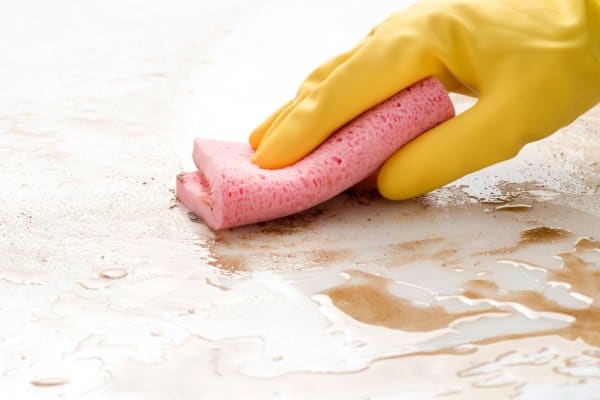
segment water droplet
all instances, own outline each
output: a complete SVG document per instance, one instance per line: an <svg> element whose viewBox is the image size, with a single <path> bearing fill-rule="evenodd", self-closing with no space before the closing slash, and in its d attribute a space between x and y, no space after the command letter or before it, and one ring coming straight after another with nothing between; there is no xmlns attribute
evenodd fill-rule
<svg viewBox="0 0 600 400"><path fill-rule="evenodd" d="M555 368L555 372L572 377L585 378L600 378L600 361L596 358L586 355L567 358L564 362L564 366Z"/></svg>
<svg viewBox="0 0 600 400"><path fill-rule="evenodd" d="M515 378L509 375L503 374L498 374L500 375L493 376L480 382L476 382L472 385L475 387L484 388L488 388L499 387L513 384L519 382Z"/></svg>
<svg viewBox="0 0 600 400"><path fill-rule="evenodd" d="M117 280L115 279L121 279L127 276L128 272L124 269L120 268L111 268L102 271L98 274L101 278Z"/></svg>
<svg viewBox="0 0 600 400"><path fill-rule="evenodd" d="M469 343L456 346L452 349L457 354L470 354L474 353L478 350L478 346Z"/></svg>
<svg viewBox="0 0 600 400"><path fill-rule="evenodd" d="M44 378L41 378L33 380L30 383L35 386L40 387L48 387L59 386L68 383L68 380L63 378L53 377L48 377Z"/></svg>
<svg viewBox="0 0 600 400"><path fill-rule="evenodd" d="M592 364L593 364L593 362L590 358L581 356L576 356L568 358L564 361L565 365L570 367L573 366L588 366Z"/></svg>
<svg viewBox="0 0 600 400"><path fill-rule="evenodd" d="M111 286L109 283L100 279L91 279L87 280L81 280L74 282L83 288L89 290L99 290L107 288Z"/></svg>
<svg viewBox="0 0 600 400"><path fill-rule="evenodd" d="M496 212L497 211L514 211L512 212L526 211L531 210L532 206L528 204L504 204L506 205L502 205L495 207Z"/></svg>
<svg viewBox="0 0 600 400"><path fill-rule="evenodd" d="M583 354L588 356L596 358L600 358L600 349L591 349L583 352Z"/></svg>
<svg viewBox="0 0 600 400"><path fill-rule="evenodd" d="M0 270L0 280L3 280L12 283L28 285L40 285L46 282L45 276L40 273L36 272L32 272L13 270Z"/></svg>

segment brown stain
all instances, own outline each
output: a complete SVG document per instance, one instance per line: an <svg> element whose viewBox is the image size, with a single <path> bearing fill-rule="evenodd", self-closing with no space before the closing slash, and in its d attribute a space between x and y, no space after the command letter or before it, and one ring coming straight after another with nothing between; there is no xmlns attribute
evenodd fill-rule
<svg viewBox="0 0 600 400"><path fill-rule="evenodd" d="M466 282L463 289L462 296L473 299L490 299L500 302L511 302L523 305L534 311L557 313L572 316L575 320L567 327L555 330L523 334L506 335L482 340L477 344L483 344L551 334L558 335L568 340L580 339L592 346L600 346L600 266L584 261L583 252L600 250L600 243L588 238L578 239L571 251L558 254L564 264L558 269L547 269L547 281L557 281L569 284L573 291L593 299L589 307L581 309L568 308L545 297L542 293L531 290L510 291L501 289L496 283L485 279L477 279ZM332 288L324 292L338 308L356 320L368 324L407 331L423 332L446 328L453 322L461 318L507 310L495 308L478 311L458 313L449 313L440 305L419 306L406 299L392 295L388 290L389 281L384 278L358 271L347 271L354 282ZM560 230L540 230L526 233L525 240L545 242L564 237L568 231Z"/></svg>
<svg viewBox="0 0 600 400"><path fill-rule="evenodd" d="M434 244L442 243L444 239L441 237L432 237L423 239L392 244L386 247L387 250L395 255L393 262L393 266L399 266L408 264L417 261L429 259L448 262L443 264L443 266L451 265L448 259L454 256L458 253L458 249L454 248L444 248L437 250L432 248Z"/></svg>
<svg viewBox="0 0 600 400"><path fill-rule="evenodd" d="M351 277L358 278L365 283L348 284L332 288L324 292L332 301L334 305L354 319L363 323L414 332L424 332L446 328L451 323L461 318L484 314L490 310L459 313L449 313L442 307L438 305L422 306L416 305L410 301L393 295L388 292L388 280L376 276L355 271L348 271Z"/></svg>
<svg viewBox="0 0 600 400"><path fill-rule="evenodd" d="M542 226L540 227L531 228L523 230L520 234L521 238L519 242L521 244L533 244L555 242L559 240L567 237L573 234L569 231L561 228Z"/></svg>
<svg viewBox="0 0 600 400"><path fill-rule="evenodd" d="M462 295L465 297L474 299L489 298L494 298L498 296L499 292L499 287L493 282L488 280L480 279L467 281L464 285Z"/></svg>
<svg viewBox="0 0 600 400"><path fill-rule="evenodd" d="M374 202L383 200L383 197L379 193L376 186L376 179L373 184L369 183L365 180L344 192L342 196L346 199L357 202L358 204L363 206L367 206Z"/></svg>
<svg viewBox="0 0 600 400"><path fill-rule="evenodd" d="M496 184L496 188L505 196L512 198L523 197L534 197L536 196L531 194L531 192L540 190L550 192L555 192L555 191L543 185L540 181L531 180L517 183L508 181L500 181Z"/></svg>
<svg viewBox="0 0 600 400"><path fill-rule="evenodd" d="M431 258L435 260L445 260L457 254L458 250L454 248L449 248L447 249L443 249L438 251L433 254L432 254Z"/></svg>
<svg viewBox="0 0 600 400"><path fill-rule="evenodd" d="M208 262L209 265L220 269L226 272L231 273L247 271L248 267L246 261L241 256L231 255L221 255L221 249L230 244L229 234L225 231L213 231L213 237L207 241L207 248L210 255L214 259Z"/></svg>
<svg viewBox="0 0 600 400"><path fill-rule="evenodd" d="M562 259L562 266L558 269L547 269L547 281L555 281L570 284L572 292L576 292L594 300L589 307L582 309L573 309L565 307L545 297L542 293L534 291L503 291L493 282L485 280L470 280L464 286L463 296L475 299L487 298L505 302L516 302L536 311L559 313L572 316L576 319L570 326L552 332L570 340L580 339L593 346L600 346L600 266L585 261L582 256L585 251L600 251L600 242L587 238L582 238L577 241L571 251L560 253L556 256Z"/></svg>
<svg viewBox="0 0 600 400"><path fill-rule="evenodd" d="M252 241L258 239L268 239L272 236L287 235L293 234L301 231L315 221L323 214L325 210L321 208L314 208L301 213L271 221L263 222L251 225L220 231L212 231L213 236L207 243L207 247L210 254L214 259L207 264L221 269L227 272L240 272L248 270L248 265L242 256L234 255L222 255L223 248L231 246L234 240L236 247L243 249L255 249L262 246L253 245ZM327 263L331 262L335 259L344 257L346 253L332 250L319 250L312 255L313 261L319 263Z"/></svg>
<svg viewBox="0 0 600 400"><path fill-rule="evenodd" d="M390 248L391 250L399 252L408 251L413 251L420 250L431 245L435 243L440 243L444 239L441 237L435 237L431 238L427 238L418 240L409 241L391 245Z"/></svg>
<svg viewBox="0 0 600 400"><path fill-rule="evenodd" d="M471 253L472 256L487 256L502 255L510 253L520 249L523 246L515 245L513 246L509 246L500 248L484 250Z"/></svg>
<svg viewBox="0 0 600 400"><path fill-rule="evenodd" d="M427 195L423 195L414 198L410 200L407 200L415 204L423 210L427 209L436 205L435 204Z"/></svg>
<svg viewBox="0 0 600 400"><path fill-rule="evenodd" d="M585 238L581 238L575 243L574 250L577 251L584 251L588 250L595 251L600 251L600 241L597 241L590 238L584 237Z"/></svg>
<svg viewBox="0 0 600 400"><path fill-rule="evenodd" d="M309 226L321 216L326 211L321 208L313 208L297 214L271 221L261 222L251 226L244 236L245 239L251 239L259 235L287 235L296 233Z"/></svg>
<svg viewBox="0 0 600 400"><path fill-rule="evenodd" d="M537 198L536 194L531 192L540 191L556 193L556 191L547 187L541 182L533 180L516 183L504 180L501 180L495 184L496 189L500 192L500 194L488 197L474 197L479 203L485 205L495 205L500 206L506 203L507 207L506 211L526 211L525 209L519 210L518 209L510 210L510 203L516 200L525 201Z"/></svg>
<svg viewBox="0 0 600 400"><path fill-rule="evenodd" d="M227 233L223 231L213 231L213 238L211 239L209 244L215 246L228 245L230 242Z"/></svg>
<svg viewBox="0 0 600 400"><path fill-rule="evenodd" d="M559 281L569 283L574 291L582 294L593 299L593 305L600 308L600 265L588 262L584 258L585 252L595 252L600 251L600 241L595 241L589 238L581 238L575 244L571 251L563 252L556 255L563 261L560 269L549 270L549 280ZM598 322L600 329L600 320Z"/></svg>
<svg viewBox="0 0 600 400"><path fill-rule="evenodd" d="M215 260L209 261L208 264L212 266L216 267L224 271L232 273L244 271L247 271L247 264L244 259L239 256L220 255L215 257Z"/></svg>
<svg viewBox="0 0 600 400"><path fill-rule="evenodd" d="M311 261L316 264L325 265L333 263L337 261L344 260L348 260L352 255L352 251L348 249L318 249L311 252Z"/></svg>
<svg viewBox="0 0 600 400"><path fill-rule="evenodd" d="M511 253L517 251L530 245L549 243L554 243L572 236L572 232L562 228L554 227L541 226L522 230L520 234L520 239L517 244L510 246L474 252L470 255L476 256L487 255L501 255Z"/></svg>
<svg viewBox="0 0 600 400"><path fill-rule="evenodd" d="M493 339L488 342L534 336L546 335L551 333L557 334L566 339L573 340L580 338L587 343L594 346L600 346L600 308L595 304L585 309L572 309L564 307L546 298L543 294L533 291L513 291L508 294L492 295L486 294L476 291L470 290L463 293L465 297L480 299L492 299L504 302L513 302L521 304L535 311L544 312L550 312L569 315L575 318L574 322L566 328L534 334L520 335L511 335Z"/></svg>

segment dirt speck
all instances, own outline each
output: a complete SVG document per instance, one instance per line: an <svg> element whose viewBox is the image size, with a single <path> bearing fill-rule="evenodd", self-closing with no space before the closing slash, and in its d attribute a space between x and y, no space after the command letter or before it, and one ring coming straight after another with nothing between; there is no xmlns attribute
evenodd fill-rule
<svg viewBox="0 0 600 400"><path fill-rule="evenodd" d="M257 224L258 229L257 234L270 234L281 235L292 234L301 230L309 226L323 214L325 210L320 208L314 208L309 210L290 216L271 221L263 222Z"/></svg>

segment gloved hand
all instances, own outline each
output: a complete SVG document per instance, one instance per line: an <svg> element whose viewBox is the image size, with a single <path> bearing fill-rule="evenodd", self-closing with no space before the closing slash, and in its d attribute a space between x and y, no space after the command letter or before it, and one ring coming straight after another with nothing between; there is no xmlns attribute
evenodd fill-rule
<svg viewBox="0 0 600 400"><path fill-rule="evenodd" d="M378 26L352 50L337 56L311 73L301 85L296 97L256 128L250 137L250 143L257 150L253 161L262 167L273 169L290 165L307 155L337 129L361 113L421 79L434 75L443 82L447 90L478 97L478 102L466 112L423 134L399 150L383 165L378 177L378 188L382 195L391 199L406 199L428 192L471 172L515 156L523 145L545 137L570 122L600 101L600 0L425 0L390 17Z"/></svg>

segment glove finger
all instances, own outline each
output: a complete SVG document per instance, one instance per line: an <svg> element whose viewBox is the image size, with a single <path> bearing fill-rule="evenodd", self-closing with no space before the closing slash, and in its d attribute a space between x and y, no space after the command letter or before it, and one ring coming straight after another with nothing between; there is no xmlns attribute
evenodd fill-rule
<svg viewBox="0 0 600 400"><path fill-rule="evenodd" d="M257 149L261 142L265 134L276 119L283 113L290 109L295 99L292 99L285 104L273 113L265 120L252 131L249 137L249 141L252 148Z"/></svg>
<svg viewBox="0 0 600 400"><path fill-rule="evenodd" d="M300 86L296 97L300 97L307 93L324 80L338 67L341 65L362 47L364 40L363 40L350 50L337 55L328 61L322 64L310 73L305 79Z"/></svg>
<svg viewBox="0 0 600 400"><path fill-rule="evenodd" d="M251 132L250 137L250 143L253 148L257 149L268 131L274 123L276 121L286 116L293 106L299 102L316 86L329 76L329 74L342 64L363 45L364 40L351 50L340 54L336 56L327 62L322 64L310 73L300 86L295 98L289 101L270 116Z"/></svg>
<svg viewBox="0 0 600 400"><path fill-rule="evenodd" d="M399 200L411 198L431 191L472 172L515 156L523 144L518 138L518 129L513 121L507 117L509 108L484 99L463 113L417 137L399 150L384 163L378 176L378 188L381 194L388 199Z"/></svg>
<svg viewBox="0 0 600 400"><path fill-rule="evenodd" d="M383 39L375 43L368 37L363 45L341 65L334 69L325 80L316 85L281 118L271 125L254 156L253 161L263 168L280 168L294 163L308 154L336 130L352 119L401 90L426 77L443 73L441 66L435 57L428 56L417 39L408 33L403 37L399 34L392 40Z"/></svg>

